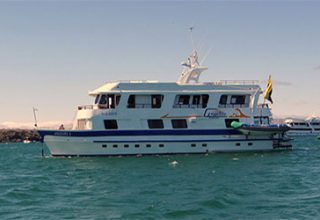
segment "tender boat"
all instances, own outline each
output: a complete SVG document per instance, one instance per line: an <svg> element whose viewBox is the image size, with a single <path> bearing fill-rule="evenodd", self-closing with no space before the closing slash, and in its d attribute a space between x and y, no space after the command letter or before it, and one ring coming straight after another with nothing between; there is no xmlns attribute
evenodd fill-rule
<svg viewBox="0 0 320 220"><path fill-rule="evenodd" d="M284 145L287 141L285 134L286 129L281 130L264 131L257 135L257 129L263 125L269 125L272 115L268 104L263 103L259 104L259 97L263 93L258 81L223 81L204 83L199 82L200 74L209 68L200 65L196 49L183 64L184 68L178 81L169 83L153 81L120 81L107 83L88 93L94 100L94 105L79 106L72 130L39 130L39 133L53 156L100 156L133 155L187 154L202 154L212 152L259 151L266 151L282 149L290 149L290 145ZM232 122L238 122L257 125L253 131L244 124L241 129L236 129L231 126Z"/></svg>
<svg viewBox="0 0 320 220"><path fill-rule="evenodd" d="M268 125L262 124L247 124L240 122L235 122L235 121L231 123L231 125L232 127L239 130L242 133L246 135L260 136L269 135L273 136L274 135L284 135L285 133L286 132L290 130L290 128L288 125L282 124L266 124Z"/></svg>
<svg viewBox="0 0 320 220"><path fill-rule="evenodd" d="M288 136L315 136L320 135L320 119L316 117L308 117L310 118L302 119L289 118L285 120L285 125L286 123L289 127L290 125L290 129L287 133Z"/></svg>

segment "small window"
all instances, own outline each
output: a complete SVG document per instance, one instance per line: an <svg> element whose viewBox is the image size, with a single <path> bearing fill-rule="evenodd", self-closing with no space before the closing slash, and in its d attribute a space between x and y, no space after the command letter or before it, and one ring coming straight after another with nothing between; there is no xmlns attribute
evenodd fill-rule
<svg viewBox="0 0 320 220"><path fill-rule="evenodd" d="M225 119L225 124L227 128L231 128L232 127L231 124L233 121L239 122L239 119Z"/></svg>
<svg viewBox="0 0 320 220"><path fill-rule="evenodd" d="M113 145L113 148L118 148L118 145Z"/></svg>
<svg viewBox="0 0 320 220"><path fill-rule="evenodd" d="M196 147L196 144L191 144L191 147Z"/></svg>
<svg viewBox="0 0 320 220"><path fill-rule="evenodd" d="M192 107L201 108L206 108L207 106L208 101L209 97L209 95L193 95L192 98Z"/></svg>
<svg viewBox="0 0 320 220"><path fill-rule="evenodd" d="M130 108L135 108L135 95L130 95L128 99L128 103L127 107Z"/></svg>
<svg viewBox="0 0 320 220"><path fill-rule="evenodd" d="M194 95L192 101L192 105L200 105L201 101L201 96L199 95Z"/></svg>
<svg viewBox="0 0 320 220"><path fill-rule="evenodd" d="M163 99L163 95L153 95L151 96L152 102L152 108L161 108L162 103Z"/></svg>
<svg viewBox="0 0 320 220"><path fill-rule="evenodd" d="M102 145L102 148L107 148L107 145Z"/></svg>
<svg viewBox="0 0 320 220"><path fill-rule="evenodd" d="M190 96L188 95L183 95L179 96L178 104L183 105L188 105L189 104Z"/></svg>
<svg viewBox="0 0 320 220"><path fill-rule="evenodd" d="M151 147L151 144L147 144L146 147L149 148Z"/></svg>
<svg viewBox="0 0 320 220"><path fill-rule="evenodd" d="M229 104L234 104L241 105L245 104L246 96L244 95L232 95L231 98L231 103Z"/></svg>
<svg viewBox="0 0 320 220"><path fill-rule="evenodd" d="M254 143L250 142L249 141L248 146L252 146L253 144Z"/></svg>
<svg viewBox="0 0 320 220"><path fill-rule="evenodd" d="M98 104L100 96L101 95L97 95L95 99L95 102L93 103Z"/></svg>
<svg viewBox="0 0 320 220"><path fill-rule="evenodd" d="M135 144L135 148L139 148L141 146L139 144Z"/></svg>
<svg viewBox="0 0 320 220"><path fill-rule="evenodd" d="M105 95L101 95L101 97L99 101L99 104L104 105L108 104L107 103L107 96Z"/></svg>
<svg viewBox="0 0 320 220"><path fill-rule="evenodd" d="M207 144L202 144L202 147L207 147Z"/></svg>
<svg viewBox="0 0 320 220"><path fill-rule="evenodd" d="M206 108L208 103L209 97L209 95L202 95L202 108Z"/></svg>
<svg viewBox="0 0 320 220"><path fill-rule="evenodd" d="M129 146L130 145L126 144L125 143L124 148L128 148Z"/></svg>
<svg viewBox="0 0 320 220"><path fill-rule="evenodd" d="M164 147L164 144L159 144L159 147Z"/></svg>
<svg viewBox="0 0 320 220"><path fill-rule="evenodd" d="M184 119L173 119L175 120L171 120L172 126L172 127L176 129L187 128L187 121Z"/></svg>
<svg viewBox="0 0 320 220"><path fill-rule="evenodd" d="M148 120L148 125L150 129L163 129L164 127L163 120L159 119L155 119L151 120Z"/></svg>
<svg viewBox="0 0 320 220"><path fill-rule="evenodd" d="M104 120L104 123L105 129L118 129L117 121L115 120Z"/></svg>
<svg viewBox="0 0 320 220"><path fill-rule="evenodd" d="M228 104L227 103L228 96L226 95L221 95L220 99L219 104L224 105Z"/></svg>
<svg viewBox="0 0 320 220"><path fill-rule="evenodd" d="M236 143L236 146L241 146L241 144L240 143Z"/></svg>
<svg viewBox="0 0 320 220"><path fill-rule="evenodd" d="M100 100L97 95L96 99L95 104L99 104L99 108L104 109L113 109L119 104L121 96L120 95L110 94L105 95L105 94L100 96Z"/></svg>

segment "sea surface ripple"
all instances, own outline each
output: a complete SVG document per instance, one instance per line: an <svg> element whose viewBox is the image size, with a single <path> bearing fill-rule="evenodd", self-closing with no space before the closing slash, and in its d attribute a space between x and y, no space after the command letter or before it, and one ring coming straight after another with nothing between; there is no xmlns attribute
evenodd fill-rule
<svg viewBox="0 0 320 220"><path fill-rule="evenodd" d="M297 138L293 143L294 147L293 151L253 153L220 153L205 155L148 156L140 157L82 158L53 158L49 156L43 158L41 154L42 144L0 144L0 219L182 219L320 219L320 140L312 138Z"/></svg>

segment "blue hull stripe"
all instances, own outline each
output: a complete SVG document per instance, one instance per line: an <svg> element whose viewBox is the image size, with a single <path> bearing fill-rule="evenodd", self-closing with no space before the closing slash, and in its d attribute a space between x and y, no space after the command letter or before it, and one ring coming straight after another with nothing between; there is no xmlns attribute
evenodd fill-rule
<svg viewBox="0 0 320 220"><path fill-rule="evenodd" d="M38 130L38 132L42 138L47 135L52 136L60 136L81 137L87 137L110 136L171 136L188 135L186 136L193 135L238 135L242 134L239 131L231 129L207 129L199 130L201 129L194 130L188 129L190 130L116 130L110 131L112 130L100 131L79 131L67 130L63 131L59 130Z"/></svg>
<svg viewBox="0 0 320 220"><path fill-rule="evenodd" d="M210 140L202 140L200 139L196 140L138 140L126 141L120 140L122 141L117 140L113 141L114 140L102 140L93 141L93 143L190 143L190 142L194 143L213 142L240 142L247 141L245 142L256 141L271 141L276 140L280 141L282 139L224 139L218 140L220 139Z"/></svg>

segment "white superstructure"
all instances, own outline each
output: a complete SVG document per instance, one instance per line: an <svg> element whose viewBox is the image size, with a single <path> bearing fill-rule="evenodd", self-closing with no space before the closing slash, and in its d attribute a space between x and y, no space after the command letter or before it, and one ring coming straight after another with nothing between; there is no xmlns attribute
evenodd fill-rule
<svg viewBox="0 0 320 220"><path fill-rule="evenodd" d="M224 81L205 83L199 83L199 75L208 68L200 66L197 52L193 51L191 56L181 65L185 66L178 82L166 83L151 81L122 81L106 83L88 94L94 98L94 105L79 106L72 130L38 130L53 156L93 156L116 155L165 154L190 153L203 153L221 151L250 151L269 150L287 148L284 144L284 133L264 134L256 136L249 133L242 133L230 126L233 121L242 122L248 124L261 124L267 126L270 122L272 114L267 104L259 104L259 99L262 91L257 81Z"/></svg>
<svg viewBox="0 0 320 220"><path fill-rule="evenodd" d="M285 122L289 127L290 125L290 130L287 132L288 136L315 136L320 135L320 118L315 117L311 117L311 118L302 119L290 118L286 119Z"/></svg>

